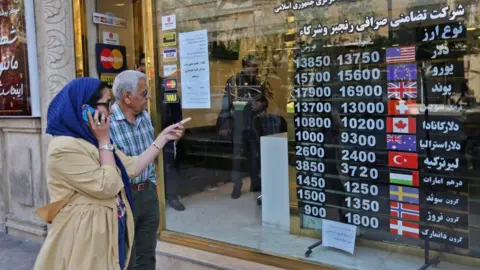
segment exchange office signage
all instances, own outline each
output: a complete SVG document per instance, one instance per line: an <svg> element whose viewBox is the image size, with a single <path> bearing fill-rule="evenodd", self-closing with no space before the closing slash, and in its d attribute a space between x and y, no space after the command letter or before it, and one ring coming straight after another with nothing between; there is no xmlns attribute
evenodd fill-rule
<svg viewBox="0 0 480 270"><path fill-rule="evenodd" d="M369 27L375 31L388 25L393 29L410 22L425 21L424 25L417 27L411 43L402 45L344 46L330 46L300 45L294 63L294 106L295 146L293 163L297 171L297 197L302 214L314 217L334 220L376 230L384 230L399 236L430 241L466 249L469 248L468 184L470 179L478 177L473 165L478 163L475 158L466 154L474 123L468 123L468 109L459 104L439 102L441 97L448 97L455 93L463 93L461 87L464 76L463 51L456 49L466 39L466 25L459 20L465 17L465 9L460 5L454 8L440 6L433 10L414 10L410 13L420 17L411 18L385 19L366 18L364 24L352 24L347 21L331 26L304 26L298 31L299 36L325 37L366 31ZM284 4L274 12L290 9L290 5Z"/></svg>
<svg viewBox="0 0 480 270"><path fill-rule="evenodd" d="M25 13L23 1L3 1L2 7L8 7L8 9L0 10L0 29L4 29L0 33L0 116L18 116L31 115L30 92L27 51Z"/></svg>

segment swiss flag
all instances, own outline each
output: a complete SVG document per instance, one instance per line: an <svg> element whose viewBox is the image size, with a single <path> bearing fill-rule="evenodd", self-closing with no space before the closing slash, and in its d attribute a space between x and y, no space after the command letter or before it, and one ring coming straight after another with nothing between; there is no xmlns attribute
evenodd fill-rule
<svg viewBox="0 0 480 270"><path fill-rule="evenodd" d="M416 134L416 120L415 118L399 117L387 117L387 132L390 133Z"/></svg>
<svg viewBox="0 0 480 270"><path fill-rule="evenodd" d="M418 109L416 106L416 100L389 100L388 103L388 114L391 115L417 115L418 113Z"/></svg>
<svg viewBox="0 0 480 270"><path fill-rule="evenodd" d="M413 169L417 169L418 167L418 154L414 153L394 152L389 152L389 166L393 167L404 168Z"/></svg>

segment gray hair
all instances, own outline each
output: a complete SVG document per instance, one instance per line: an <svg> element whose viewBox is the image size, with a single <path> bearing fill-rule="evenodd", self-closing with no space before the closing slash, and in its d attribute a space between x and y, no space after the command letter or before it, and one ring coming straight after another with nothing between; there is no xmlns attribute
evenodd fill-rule
<svg viewBox="0 0 480 270"><path fill-rule="evenodd" d="M147 79L147 76L143 73L138 71L132 70L126 70L117 75L114 81L112 89L116 100L121 100L124 93L133 93L137 91L138 81L140 79Z"/></svg>

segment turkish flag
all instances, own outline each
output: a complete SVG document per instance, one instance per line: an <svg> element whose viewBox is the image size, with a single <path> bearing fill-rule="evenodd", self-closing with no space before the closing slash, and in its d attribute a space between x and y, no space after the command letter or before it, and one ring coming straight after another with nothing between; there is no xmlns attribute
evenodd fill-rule
<svg viewBox="0 0 480 270"><path fill-rule="evenodd" d="M390 133L416 134L416 119L414 118L400 117L387 117L387 132Z"/></svg>
<svg viewBox="0 0 480 270"><path fill-rule="evenodd" d="M414 169L418 169L418 154L414 153L394 152L389 152L389 166L394 167L403 168Z"/></svg>
<svg viewBox="0 0 480 270"><path fill-rule="evenodd" d="M388 114L391 115L417 115L418 113L418 109L416 105L416 100L388 100Z"/></svg>

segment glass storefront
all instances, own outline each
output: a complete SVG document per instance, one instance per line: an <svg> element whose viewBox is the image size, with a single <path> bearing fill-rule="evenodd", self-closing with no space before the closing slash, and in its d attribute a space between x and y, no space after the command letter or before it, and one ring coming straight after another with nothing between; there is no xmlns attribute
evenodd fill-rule
<svg viewBox="0 0 480 270"><path fill-rule="evenodd" d="M119 30L121 46L126 44L128 68L133 68L140 54L145 51L155 82L152 117L158 128L191 116L184 138L164 152L161 189L165 194L162 231L246 249L315 264L325 264L348 268L379 269L383 267L413 269L422 266L424 249L442 253L441 259L458 264L478 264L480 257L480 181L478 176L480 112L476 103L480 95L480 21L477 1L421 0L319 0L310 1L156 0L144 2L153 3L153 10L140 10L140 1L134 1L135 11L127 15L129 27ZM331 248L317 247L307 254L307 249L322 240L345 242L343 247L351 252L352 240L355 247L353 255ZM153 22L153 34L140 30L147 20L138 14L151 14ZM121 14L128 10L113 1L100 13L108 13L114 5ZM112 29L99 27L98 38ZM185 210L172 203L177 197ZM145 38L146 49L140 46Z"/></svg>
<svg viewBox="0 0 480 270"><path fill-rule="evenodd" d="M382 243L435 250L450 254L480 258L476 164L479 157L477 151L478 111L476 101L479 96L477 6L474 1L394 1L390 0L338 1L165 1L157 0L156 4L158 73L164 79L162 116L179 113L178 117L192 117L185 136L178 144L176 159L165 159L166 193L173 185L187 210L181 212L166 208L166 230L252 248L264 252L331 264L322 249L304 258L305 249L321 237L323 219L357 226L356 237L359 242Z"/></svg>

